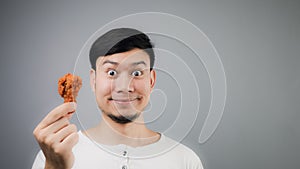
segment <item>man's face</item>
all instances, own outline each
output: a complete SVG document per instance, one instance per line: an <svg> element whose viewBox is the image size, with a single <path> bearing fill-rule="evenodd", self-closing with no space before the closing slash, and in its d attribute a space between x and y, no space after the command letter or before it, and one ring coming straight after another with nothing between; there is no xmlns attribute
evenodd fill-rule
<svg viewBox="0 0 300 169"><path fill-rule="evenodd" d="M137 118L147 105L149 101L151 92L154 86L156 77L154 70L150 71L150 62L149 55L141 49L134 49L129 51L98 58L96 62L96 72L91 69L90 76L91 87L95 93L97 104L104 114L112 118L117 118L120 122L121 123L126 123Z"/></svg>

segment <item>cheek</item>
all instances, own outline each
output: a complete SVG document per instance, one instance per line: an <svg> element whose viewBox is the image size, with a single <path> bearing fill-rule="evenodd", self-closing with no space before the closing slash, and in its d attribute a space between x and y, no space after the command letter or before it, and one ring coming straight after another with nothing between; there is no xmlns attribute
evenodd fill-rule
<svg viewBox="0 0 300 169"><path fill-rule="evenodd" d="M112 86L110 85L112 85L111 81L102 79L97 79L96 82L96 95L99 96L99 95L104 96L110 93Z"/></svg>
<svg viewBox="0 0 300 169"><path fill-rule="evenodd" d="M137 92L141 93L146 94L150 93L150 84L148 80L137 80L137 82L136 80L134 84L136 91L137 89Z"/></svg>

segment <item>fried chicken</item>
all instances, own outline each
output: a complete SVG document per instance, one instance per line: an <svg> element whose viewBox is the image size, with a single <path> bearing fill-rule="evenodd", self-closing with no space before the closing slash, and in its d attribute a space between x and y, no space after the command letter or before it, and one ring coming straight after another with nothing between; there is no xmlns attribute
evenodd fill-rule
<svg viewBox="0 0 300 169"><path fill-rule="evenodd" d="M64 103L69 102L76 102L76 98L80 89L82 85L82 79L78 76L70 74L72 73L68 73L59 79L58 84L58 91L60 95L60 96L64 98Z"/></svg>

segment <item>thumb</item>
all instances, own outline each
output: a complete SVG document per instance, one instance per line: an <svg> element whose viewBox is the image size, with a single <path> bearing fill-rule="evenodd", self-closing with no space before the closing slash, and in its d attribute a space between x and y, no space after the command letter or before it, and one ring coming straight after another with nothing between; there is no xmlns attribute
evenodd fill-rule
<svg viewBox="0 0 300 169"><path fill-rule="evenodd" d="M74 110L70 112L69 112L63 117L67 117L69 121L75 112L77 108L77 104L74 102L73 101L73 106Z"/></svg>

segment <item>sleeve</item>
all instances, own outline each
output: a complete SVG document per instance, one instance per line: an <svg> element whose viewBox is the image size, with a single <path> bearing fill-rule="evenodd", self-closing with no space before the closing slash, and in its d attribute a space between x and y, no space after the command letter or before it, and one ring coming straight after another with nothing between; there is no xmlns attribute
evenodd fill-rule
<svg viewBox="0 0 300 169"><path fill-rule="evenodd" d="M194 164L191 168L192 169L203 169L203 166L201 161L199 157L197 155L197 157Z"/></svg>
<svg viewBox="0 0 300 169"><path fill-rule="evenodd" d="M45 158L43 152L40 150L37 154L33 164L32 167L32 169L44 169L45 165Z"/></svg>
<svg viewBox="0 0 300 169"><path fill-rule="evenodd" d="M184 156L185 166L186 169L203 169L203 166L201 161L197 154L192 150L188 148L187 147L187 151L186 151Z"/></svg>

